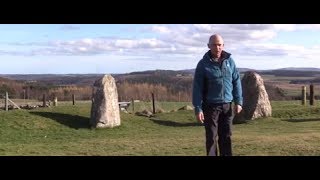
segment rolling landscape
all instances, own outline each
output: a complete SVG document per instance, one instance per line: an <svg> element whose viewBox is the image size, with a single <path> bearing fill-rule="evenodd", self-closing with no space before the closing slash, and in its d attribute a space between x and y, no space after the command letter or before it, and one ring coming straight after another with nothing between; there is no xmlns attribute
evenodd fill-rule
<svg viewBox="0 0 320 180"><path fill-rule="evenodd" d="M0 94L7 90L12 98L17 98L38 99L42 98L42 94L46 94L50 97L56 96L62 100L66 100L70 99L70 94L76 94L80 100L90 100L91 94L91 87L96 80L103 76L103 74L0 74ZM191 101L192 82L194 73L194 69L178 70L180 71L166 70L155 70L135 72L120 74L111 74L116 80L120 101L126 101L131 99L150 100L150 92L154 92L160 101ZM309 86L312 82L315 86L316 91L315 94L317 99L320 94L317 90L317 85L320 84L320 69L314 68L287 68L272 70L255 70L244 68L238 68L242 76L247 71L255 71L262 76L268 93L271 100L296 100L300 98L301 92L301 86Z"/></svg>
<svg viewBox="0 0 320 180"><path fill-rule="evenodd" d="M211 123L209 109L212 116L220 112L218 121L218 138L225 139L221 133L227 127L223 117L227 114L232 116L232 133L232 156L320 156L320 60L320 24L142 24L73 24L2 24L0 28L1 37L0 50L1 59L0 72L0 156L201 156L206 156L206 130L203 123ZM223 111L230 106L223 104L222 108L210 105L204 113L205 122L197 119L192 102L193 86L196 65L200 60L209 58L213 61L227 59L226 67L233 67L233 60L240 73L243 93L242 109L232 106L230 111ZM203 84L210 89L203 88L203 94L212 93L227 97L230 92L235 95L238 90L230 90L229 85L235 82L223 81L224 84ZM262 170L277 170L281 171L289 169L283 165L279 168L274 167L277 163L272 162L268 169L262 168L253 162L248 166L227 162L229 166L221 166L220 161L218 167L246 167L247 174L253 165ZM121 161L119 167L110 160L101 164L108 164L123 172L123 166L138 167L140 172L150 175L149 172L134 161L132 165ZM154 160L142 163L157 171L178 171L178 166L169 167L173 161L164 164L160 169L149 164ZM90 166L108 173L117 174L109 169L94 163L81 163L73 157L76 163L84 167ZM189 163L194 172L201 173L204 166L200 163ZM53 172L63 170L70 171L70 166L58 170L50 168L41 163L36 163ZM204 81L213 82L221 77L213 75ZM220 74L230 77L231 73L225 68ZM224 155L223 148L218 146L218 155ZM13 171L19 163L13 160ZM298 19L309 19L301 14ZM86 172L72 171L73 175ZM148 13L142 11L144 17L149 17ZM225 141L221 140L217 143L223 146ZM292 165L306 164L300 161ZM210 20L219 13L211 14ZM210 92L221 88L221 92ZM166 8L161 15L166 16ZM85 18L90 16L85 10ZM123 16L120 11L115 16ZM183 158L187 163L191 158ZM199 172L193 167L200 167ZM202 3L204 7L213 8ZM44 16L38 12L39 18ZM57 161L58 166L64 164ZM175 19L169 16L165 19ZM274 14L272 8L269 13ZM219 158L215 158L213 165ZM8 167L8 163L1 163ZM55 15L60 14L59 9Z"/></svg>
<svg viewBox="0 0 320 180"><path fill-rule="evenodd" d="M185 110L180 108L187 105L191 106L191 99L192 82L194 69L180 71L162 70L135 72L123 74L112 74L116 80L120 101L127 101L131 99L141 100L134 104L134 109L130 106L127 112L120 111L121 123L119 127L103 129L92 129L89 125L91 102L91 87L95 80L103 76L103 74L40 74L36 75L4 74L0 75L0 93L9 92L9 97L18 103L41 101L42 94L46 93L50 99L58 95L59 105L50 107L27 110L23 109L5 111L0 108L0 156L205 156L205 150L204 127L196 121L193 110ZM319 94L318 80L320 76L319 69L287 68L283 69L264 71L257 71L263 78L271 101L272 109L272 117L255 119L244 123L234 124L233 129L233 142L234 156L320 156L320 118L319 111L320 103L316 102L314 106L302 106L299 100L301 93L301 86L308 86L312 82L315 86L316 100ZM151 110L150 92L154 92L156 97L156 107L158 111L152 118L134 115L136 111ZM72 106L71 94L75 94L78 102ZM242 75L249 69L239 69ZM0 99L0 104L4 99Z"/></svg>

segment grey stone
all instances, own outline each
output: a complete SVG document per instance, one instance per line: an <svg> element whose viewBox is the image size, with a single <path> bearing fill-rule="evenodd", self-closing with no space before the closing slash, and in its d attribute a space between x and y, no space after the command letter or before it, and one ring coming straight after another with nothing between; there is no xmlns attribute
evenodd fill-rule
<svg viewBox="0 0 320 180"><path fill-rule="evenodd" d="M118 94L116 84L114 78L110 75L105 75L105 76L99 79L94 83L93 92L92 105L91 110L90 125L95 128L111 128L116 126L120 126L121 122L120 118L120 114L118 102Z"/></svg>
<svg viewBox="0 0 320 180"><path fill-rule="evenodd" d="M234 121L251 120L258 118L272 116L272 108L270 103L268 94L265 88L263 80L260 75L255 72L251 71L245 73L242 79L241 84L242 82L243 98L243 109L242 113L241 113L235 117Z"/></svg>

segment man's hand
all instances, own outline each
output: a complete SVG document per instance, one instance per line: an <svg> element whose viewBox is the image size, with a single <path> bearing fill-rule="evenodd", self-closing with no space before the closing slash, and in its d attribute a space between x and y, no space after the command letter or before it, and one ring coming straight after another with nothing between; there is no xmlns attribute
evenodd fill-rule
<svg viewBox="0 0 320 180"><path fill-rule="evenodd" d="M203 112L199 112L196 116L197 120L201 123L203 123L204 119L204 115Z"/></svg>
<svg viewBox="0 0 320 180"><path fill-rule="evenodd" d="M237 104L234 106L234 112L235 114L239 114L242 110L242 106Z"/></svg>

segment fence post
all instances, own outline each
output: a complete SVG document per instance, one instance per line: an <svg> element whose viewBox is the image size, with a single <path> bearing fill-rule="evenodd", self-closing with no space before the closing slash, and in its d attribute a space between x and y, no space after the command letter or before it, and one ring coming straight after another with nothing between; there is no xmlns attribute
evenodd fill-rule
<svg viewBox="0 0 320 180"><path fill-rule="evenodd" d="M314 86L312 83L310 86L310 105L314 105Z"/></svg>
<svg viewBox="0 0 320 180"><path fill-rule="evenodd" d="M29 101L30 97L30 90L28 86L27 85L26 94L26 99L28 99Z"/></svg>
<svg viewBox="0 0 320 180"><path fill-rule="evenodd" d="M27 90L23 89L23 96L24 102L25 104L26 95L26 91Z"/></svg>
<svg viewBox="0 0 320 180"><path fill-rule="evenodd" d="M153 114L155 114L155 106L154 93L152 93L152 98L153 110Z"/></svg>
<svg viewBox="0 0 320 180"><path fill-rule="evenodd" d="M47 95L43 94L43 107L46 107L46 96Z"/></svg>
<svg viewBox="0 0 320 180"><path fill-rule="evenodd" d="M8 92L6 92L5 95L5 111L8 111Z"/></svg>
<svg viewBox="0 0 320 180"><path fill-rule="evenodd" d="M132 111L134 114L134 99L132 97Z"/></svg>
<svg viewBox="0 0 320 180"><path fill-rule="evenodd" d="M58 104L58 102L57 97L54 97L53 106L57 106Z"/></svg>
<svg viewBox="0 0 320 180"><path fill-rule="evenodd" d="M75 96L76 95L72 94L72 100L74 106L75 104Z"/></svg>
<svg viewBox="0 0 320 180"><path fill-rule="evenodd" d="M302 86L302 105L306 105L306 86Z"/></svg>

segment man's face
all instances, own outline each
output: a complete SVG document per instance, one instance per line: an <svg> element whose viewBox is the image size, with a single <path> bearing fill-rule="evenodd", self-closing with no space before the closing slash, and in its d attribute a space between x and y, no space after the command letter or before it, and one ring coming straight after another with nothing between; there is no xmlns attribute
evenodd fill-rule
<svg viewBox="0 0 320 180"><path fill-rule="evenodd" d="M217 58L219 58L221 56L221 52L222 52L224 46L223 41L221 38L215 38L211 39L208 45L208 47L211 51L212 55Z"/></svg>

